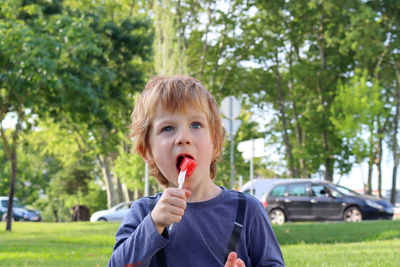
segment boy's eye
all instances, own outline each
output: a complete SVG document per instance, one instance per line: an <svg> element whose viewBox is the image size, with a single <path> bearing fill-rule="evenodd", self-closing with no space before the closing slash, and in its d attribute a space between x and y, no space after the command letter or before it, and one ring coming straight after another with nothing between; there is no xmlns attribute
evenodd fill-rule
<svg viewBox="0 0 400 267"><path fill-rule="evenodd" d="M196 129L200 129L201 128L201 124L198 122L194 122L193 124L192 122L191 128Z"/></svg>
<svg viewBox="0 0 400 267"><path fill-rule="evenodd" d="M162 132L168 132L173 131L173 127L171 126L166 126L162 128L161 131Z"/></svg>

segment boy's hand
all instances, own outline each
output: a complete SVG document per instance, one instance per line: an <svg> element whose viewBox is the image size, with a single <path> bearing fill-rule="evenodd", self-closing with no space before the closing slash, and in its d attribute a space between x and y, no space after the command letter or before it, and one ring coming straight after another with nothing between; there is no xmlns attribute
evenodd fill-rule
<svg viewBox="0 0 400 267"><path fill-rule="evenodd" d="M225 267L245 267L245 266L244 262L240 259L237 258L237 256L236 252L231 252L228 256L227 261L225 265Z"/></svg>
<svg viewBox="0 0 400 267"><path fill-rule="evenodd" d="M183 215L187 205L186 202L187 198L190 197L191 193L190 191L184 189L172 188L167 188L164 192L152 211L151 214L152 219L158 232L161 234L168 225L181 221Z"/></svg>

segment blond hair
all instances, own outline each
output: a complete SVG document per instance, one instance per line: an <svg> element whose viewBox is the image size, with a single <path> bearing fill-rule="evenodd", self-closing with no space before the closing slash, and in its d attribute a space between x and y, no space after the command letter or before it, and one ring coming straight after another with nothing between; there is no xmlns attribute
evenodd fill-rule
<svg viewBox="0 0 400 267"><path fill-rule="evenodd" d="M217 103L209 91L203 86L199 80L186 76L177 75L175 76L156 76L147 83L134 108L131 117L131 123L130 127L131 131L130 137L134 139L134 149L144 157L148 158L152 156L149 143L149 131L158 106L162 107L168 111L173 112L177 111L184 113L189 105L205 113L209 126L211 138L214 149L212 159L210 166L210 173L211 179L215 178L217 169L216 162L220 157L223 145L225 133L222 124L219 109ZM149 160L149 166L150 174L154 176L162 185L168 185L168 181L161 172L153 160Z"/></svg>

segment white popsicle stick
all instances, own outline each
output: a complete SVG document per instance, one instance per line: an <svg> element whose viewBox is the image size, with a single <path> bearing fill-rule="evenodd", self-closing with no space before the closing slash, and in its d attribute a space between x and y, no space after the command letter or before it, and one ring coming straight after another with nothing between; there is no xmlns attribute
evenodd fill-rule
<svg viewBox="0 0 400 267"><path fill-rule="evenodd" d="M182 189L183 185L185 181L185 178L187 170L181 170L178 176L178 180L177 178L178 184L178 188L181 189ZM173 222L169 227L169 231L171 231L173 226Z"/></svg>

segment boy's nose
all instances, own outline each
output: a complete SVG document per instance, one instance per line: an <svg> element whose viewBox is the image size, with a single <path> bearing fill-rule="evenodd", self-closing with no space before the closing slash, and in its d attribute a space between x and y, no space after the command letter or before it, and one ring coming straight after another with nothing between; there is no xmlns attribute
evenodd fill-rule
<svg viewBox="0 0 400 267"><path fill-rule="evenodd" d="M178 145L187 145L192 143L192 141L190 135L187 131L184 131L180 132L176 139L175 144Z"/></svg>
<svg viewBox="0 0 400 267"><path fill-rule="evenodd" d="M176 140L176 144L178 145L187 144L187 145L192 143L191 142L188 138L177 138Z"/></svg>

